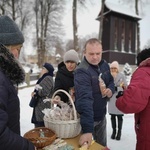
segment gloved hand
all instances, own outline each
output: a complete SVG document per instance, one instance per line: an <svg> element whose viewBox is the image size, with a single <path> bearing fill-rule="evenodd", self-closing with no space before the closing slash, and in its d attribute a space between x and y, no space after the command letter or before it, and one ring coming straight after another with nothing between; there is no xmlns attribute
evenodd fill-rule
<svg viewBox="0 0 150 150"><path fill-rule="evenodd" d="M36 83L35 88L38 92L39 89L43 89L42 88L38 83L37 85Z"/></svg>
<svg viewBox="0 0 150 150"><path fill-rule="evenodd" d="M115 91L118 91L118 89L115 85Z"/></svg>
<svg viewBox="0 0 150 150"><path fill-rule="evenodd" d="M123 96L123 91L119 91L117 95L116 94L116 98L120 98L118 97Z"/></svg>

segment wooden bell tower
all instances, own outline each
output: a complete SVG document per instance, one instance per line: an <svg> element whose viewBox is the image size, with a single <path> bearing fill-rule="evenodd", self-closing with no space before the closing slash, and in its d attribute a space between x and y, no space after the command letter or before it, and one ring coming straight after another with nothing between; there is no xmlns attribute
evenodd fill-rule
<svg viewBox="0 0 150 150"><path fill-rule="evenodd" d="M127 62L132 65L135 65L136 53L136 47L137 27L137 23L141 18L134 13L128 8L122 7L121 5L117 5L109 2L105 2L103 17L104 17L103 26L102 41L103 49L103 53L102 57L109 63L110 63L115 60L117 60L120 64L124 64ZM97 20L100 20L101 12L100 12L97 18Z"/></svg>

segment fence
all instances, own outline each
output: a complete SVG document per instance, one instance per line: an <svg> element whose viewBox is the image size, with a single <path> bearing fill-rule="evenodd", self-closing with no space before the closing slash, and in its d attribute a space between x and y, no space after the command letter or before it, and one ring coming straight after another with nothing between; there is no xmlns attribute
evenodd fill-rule
<svg viewBox="0 0 150 150"><path fill-rule="evenodd" d="M19 88L23 88L33 86L37 83L36 82L39 78L39 73L26 73L25 78L25 83L23 83L23 84L19 86Z"/></svg>

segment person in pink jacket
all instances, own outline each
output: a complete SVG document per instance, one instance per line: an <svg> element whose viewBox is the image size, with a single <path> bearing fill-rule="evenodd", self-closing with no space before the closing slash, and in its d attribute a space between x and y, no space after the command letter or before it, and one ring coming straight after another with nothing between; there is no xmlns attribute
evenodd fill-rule
<svg viewBox="0 0 150 150"><path fill-rule="evenodd" d="M120 110L125 113L134 113L135 115L135 129L137 142L136 143L136 150L149 150L150 148L150 47L149 49L145 49L140 52L137 56L137 65L138 67L133 74L129 85L125 91L123 92L118 92L117 98L116 105L118 108Z"/></svg>

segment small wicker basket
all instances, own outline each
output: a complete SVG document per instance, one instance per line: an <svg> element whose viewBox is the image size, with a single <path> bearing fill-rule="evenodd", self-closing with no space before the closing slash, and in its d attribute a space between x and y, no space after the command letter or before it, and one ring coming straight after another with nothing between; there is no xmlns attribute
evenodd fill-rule
<svg viewBox="0 0 150 150"><path fill-rule="evenodd" d="M40 127L33 129L29 131L24 134L24 138L25 138L32 142L35 146L36 147L39 149L40 149L46 146L51 144L56 138L56 136L55 132L48 128L44 127ZM44 133L44 136L43 137L39 136L41 135L41 131L43 136Z"/></svg>
<svg viewBox="0 0 150 150"><path fill-rule="evenodd" d="M75 108L74 103L70 95L65 91L61 89L56 91L55 92L52 97L52 100L58 92L62 92L66 94L68 97L72 105L73 109L74 120L65 121L57 120L50 120L44 116L44 121L45 127L52 129L57 135L57 137L64 138L71 138L75 137L80 134L81 130L80 120L81 119L77 118L77 113ZM51 106L52 107L53 107L52 103Z"/></svg>

